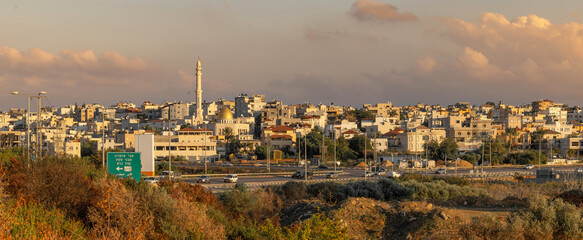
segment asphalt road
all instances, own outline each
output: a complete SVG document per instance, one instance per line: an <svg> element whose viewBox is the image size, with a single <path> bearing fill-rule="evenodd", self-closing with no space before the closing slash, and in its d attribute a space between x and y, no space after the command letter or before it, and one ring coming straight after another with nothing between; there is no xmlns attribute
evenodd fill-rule
<svg viewBox="0 0 583 240"><path fill-rule="evenodd" d="M277 175L261 176L238 176L238 183L244 183L250 186L254 186L278 184L282 184L288 181L302 181L299 179L294 179L288 174L275 174ZM512 174L516 172L523 173L533 173L539 167L535 165L534 169L525 169L521 166L513 166L509 167L484 167L484 173L508 173ZM358 179L363 179L364 168L338 168L338 172L342 172L336 180L339 181L346 181ZM227 188L232 187L235 183L224 183L223 176L212 176L210 185L206 183L202 185L214 188ZM557 166L543 165L540 169L548 169L552 168L559 171L573 171L578 168L583 168L583 166L579 165ZM318 174L319 171L333 171L333 169L309 169L315 173L313 178L309 182L325 181L331 179L326 179L325 174ZM482 168L470 169L457 169L457 175L469 175L472 170L477 170ZM456 175L456 172L454 168L447 168L447 175L452 176ZM302 167L286 167L291 172L305 169ZM395 168L394 170L399 173L414 172L408 169L406 170L402 170ZM196 178L186 178L185 182L196 183ZM435 175L435 168L432 170L428 170L427 174ZM423 169L415 170L422 174L426 173ZM392 171L389 167L388 171Z"/></svg>

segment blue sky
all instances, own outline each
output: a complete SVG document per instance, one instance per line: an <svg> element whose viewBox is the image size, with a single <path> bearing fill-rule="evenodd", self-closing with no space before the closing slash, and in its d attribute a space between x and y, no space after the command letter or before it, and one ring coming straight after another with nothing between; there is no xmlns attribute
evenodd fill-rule
<svg viewBox="0 0 583 240"><path fill-rule="evenodd" d="M467 1L455 0L391 1L369 0L275 1L57 1L0 1L0 99L2 109L25 106L25 101L9 94L13 91L27 92L48 91L48 105L60 106L70 103L99 103L107 105L123 100L132 101L138 105L147 100L158 102L165 100L190 101L194 100L194 63L199 56L203 64L203 99L209 101L221 98L232 99L240 93L265 94L267 99L278 99L290 104L307 102L359 106L366 103L387 102L404 105L420 102L431 104L451 104L461 100L479 104L490 100L519 105L543 98L580 106L579 77L583 68L583 21L577 9L583 9L581 1Z"/></svg>

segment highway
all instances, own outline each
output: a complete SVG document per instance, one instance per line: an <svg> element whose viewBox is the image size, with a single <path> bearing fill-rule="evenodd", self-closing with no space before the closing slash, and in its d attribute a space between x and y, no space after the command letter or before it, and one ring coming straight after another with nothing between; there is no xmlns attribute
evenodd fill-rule
<svg viewBox="0 0 583 240"><path fill-rule="evenodd" d="M303 170L303 167L286 167L290 172L280 174L276 173L272 175L255 175L249 176L243 175L239 175L238 182L243 183L252 188L269 185L279 185L289 181L305 181L302 179L295 179L291 178L291 173L299 170ZM337 179L327 179L325 174L334 170L332 169L309 169L315 173L313 179L308 180L309 183L328 181L340 181L363 180L364 168L338 168L338 172L342 172ZM528 174L533 175L538 166L535 166L534 169L524 169L523 166L506 166L502 167L484 167L484 173L488 176L510 175L516 172L523 175ZM213 190L222 189L227 189L235 185L235 183L224 183L224 174L211 177L211 183L200 184ZM583 168L583 166L579 165L556 166L550 165L542 165L540 169L548 169L552 168L558 171L573 171L578 168ZM457 176L469 176L472 171L481 170L481 168L471 169L466 168L462 169L457 170ZM424 175L426 170L422 169L410 170L412 169L402 170L395 168L395 171L400 173L417 172ZM445 175L450 176L455 176L456 172L455 168L448 168ZM191 177L182 179L190 183L196 183L197 176ZM435 175L435 167L431 170L428 170L426 174ZM233 166L233 173L237 166ZM389 167L386 171L392 171ZM373 178L379 178L383 176Z"/></svg>

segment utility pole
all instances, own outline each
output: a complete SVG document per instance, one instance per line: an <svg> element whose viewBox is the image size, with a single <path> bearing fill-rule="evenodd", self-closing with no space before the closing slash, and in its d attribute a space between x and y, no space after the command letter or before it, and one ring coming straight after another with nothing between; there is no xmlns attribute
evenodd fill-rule
<svg viewBox="0 0 583 240"><path fill-rule="evenodd" d="M322 138L321 155L321 159L323 163L320 163L318 164L319 166L323 164L325 165L326 164L325 159L325 155L326 151L325 146L325 130L323 130L322 133Z"/></svg>
<svg viewBox="0 0 583 240"><path fill-rule="evenodd" d="M36 128L37 136L37 153L38 159L42 158L42 137L40 131L41 127L40 123L41 124L40 118L42 117L42 110L41 99L40 94L37 99L37 123Z"/></svg>
<svg viewBox="0 0 583 240"><path fill-rule="evenodd" d="M270 172L270 162L271 148L270 150L271 141L268 140L267 151L267 171Z"/></svg>
<svg viewBox="0 0 583 240"><path fill-rule="evenodd" d="M30 118L30 95L27 95L27 113L26 122L27 128L26 133L27 143L26 141L27 151L27 161L29 165L30 163ZM15 93L17 93L16 91Z"/></svg>
<svg viewBox="0 0 583 240"><path fill-rule="evenodd" d="M305 143L304 145L305 149L305 153L304 151L305 157L305 161L304 159L305 165L304 163L305 167L305 171L304 174L306 182L308 179L307 174L308 176L308 170L307 153L307 133L305 137L304 136Z"/></svg>
<svg viewBox="0 0 583 240"><path fill-rule="evenodd" d="M365 131L364 136L364 166L363 164L364 170L364 178L366 179L367 175L366 177L367 169L367 163L366 165L367 159L367 148L366 150L367 136Z"/></svg>
<svg viewBox="0 0 583 240"><path fill-rule="evenodd" d="M171 150L171 146L170 123L170 104L168 104L168 140L169 164L169 179L173 179L174 178L174 174L172 170L172 163Z"/></svg>
<svg viewBox="0 0 583 240"><path fill-rule="evenodd" d="M102 167L105 168L105 129L105 122L104 115L102 112Z"/></svg>
<svg viewBox="0 0 583 240"><path fill-rule="evenodd" d="M542 136L543 135L539 136L539 158L538 156L539 160L539 165L538 167L540 171L541 165L541 152L542 140Z"/></svg>
<svg viewBox="0 0 583 240"><path fill-rule="evenodd" d="M207 174L207 166L206 151L207 147L206 140L208 136L207 135L206 129L202 129L205 131L203 132L204 138L203 155L205 157L203 157L205 168L205 174Z"/></svg>
<svg viewBox="0 0 583 240"><path fill-rule="evenodd" d="M333 133L334 141L334 172L335 172L338 170L336 169L337 165L336 144L336 129L334 129L334 135Z"/></svg>

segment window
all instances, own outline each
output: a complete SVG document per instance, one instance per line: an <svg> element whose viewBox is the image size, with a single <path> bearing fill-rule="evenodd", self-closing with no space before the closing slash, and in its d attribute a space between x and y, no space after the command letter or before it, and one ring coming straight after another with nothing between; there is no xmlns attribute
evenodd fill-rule
<svg viewBox="0 0 583 240"><path fill-rule="evenodd" d="M580 145L579 144L578 142L572 142L572 146L576 147Z"/></svg>

